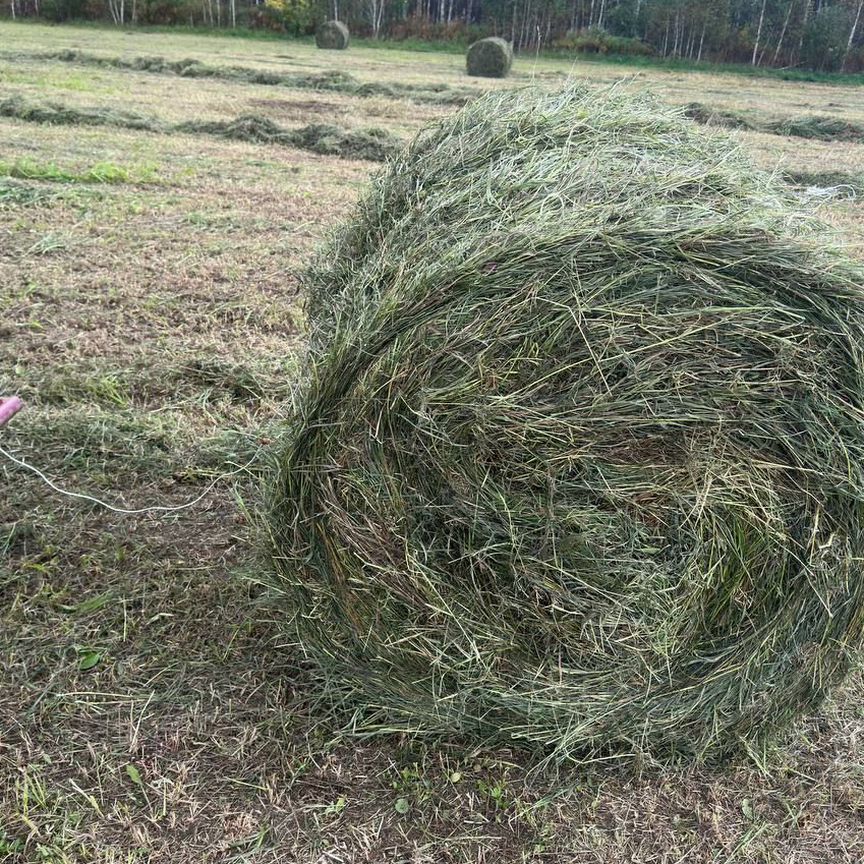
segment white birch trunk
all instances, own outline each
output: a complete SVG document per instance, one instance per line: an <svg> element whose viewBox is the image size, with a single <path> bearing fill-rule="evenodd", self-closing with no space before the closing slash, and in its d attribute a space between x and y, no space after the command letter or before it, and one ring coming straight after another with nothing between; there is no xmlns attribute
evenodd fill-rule
<svg viewBox="0 0 864 864"><path fill-rule="evenodd" d="M757 56L761 35L767 0L763 0L758 24L756 37L751 62L753 66L757 65Z"/></svg>
<svg viewBox="0 0 864 864"><path fill-rule="evenodd" d="M845 69L849 53L852 47L854 39L860 19L862 10L862 5L864 5L864 0L859 0L854 20L850 32L847 43L846 48L840 70L845 71Z"/></svg>
<svg viewBox="0 0 864 864"><path fill-rule="evenodd" d="M777 60L782 47L783 42L790 18L792 9L794 4L794 0L790 0L781 30L780 36L772 60L772 65L776 65Z"/></svg>

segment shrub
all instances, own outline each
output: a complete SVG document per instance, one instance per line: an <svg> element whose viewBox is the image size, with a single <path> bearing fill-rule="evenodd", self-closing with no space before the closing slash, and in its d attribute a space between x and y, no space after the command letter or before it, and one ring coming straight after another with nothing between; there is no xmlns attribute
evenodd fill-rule
<svg viewBox="0 0 864 864"><path fill-rule="evenodd" d="M654 51L652 47L639 39L611 35L602 30L591 29L569 34L565 37L555 40L551 44L552 50L571 51L587 54L603 54L641 56L653 55Z"/></svg>
<svg viewBox="0 0 864 864"><path fill-rule="evenodd" d="M845 48L851 26L851 11L840 5L823 7L809 21L803 35L802 58L803 63L810 68L826 71L838 71L841 67L845 54Z"/></svg>
<svg viewBox="0 0 864 864"><path fill-rule="evenodd" d="M411 16L405 19L393 21L390 25L388 31L388 39L395 41L408 41L417 45L417 49L441 47L441 44L430 46L423 43L457 43L462 44L471 43L485 36L489 30L478 25L466 25L464 21L456 20L449 22L436 22L423 18Z"/></svg>
<svg viewBox="0 0 864 864"><path fill-rule="evenodd" d="M265 0L264 9L267 13L252 17L258 26L273 27L268 20L268 16L275 16L281 25L281 29L295 35L299 35L311 32L315 11L312 0Z"/></svg>

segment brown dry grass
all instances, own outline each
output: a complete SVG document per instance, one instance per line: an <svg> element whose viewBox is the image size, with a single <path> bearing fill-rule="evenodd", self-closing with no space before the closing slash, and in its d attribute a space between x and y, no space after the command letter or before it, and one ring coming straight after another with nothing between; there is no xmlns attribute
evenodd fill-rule
<svg viewBox="0 0 864 864"><path fill-rule="evenodd" d="M475 752L455 741L434 749L403 738L361 742L341 739L316 710L312 683L300 657L281 645L254 582L254 542L239 495L254 503L255 478L239 475L198 507L169 517L122 517L58 497L17 469L0 465L0 861L21 862L481 862L769 862L799 864L864 861L864 681L855 677L833 703L760 760L718 770L631 775L610 765L558 776L538 775L507 750ZM20 391L29 404L1 440L70 486L133 505L188 501L228 464L242 464L268 440L285 407L303 337L295 274L325 232L350 207L374 166L268 146L106 129L40 127L4 120L0 125L0 163L27 166L40 178L0 182L0 391ZM287 124L322 119L349 125L373 121L406 134L441 108L244 85L0 60L4 91L83 105L115 105L180 119L262 111ZM5 49L42 51L75 46L108 54L199 56L211 62L317 70L330 60L292 43L0 25ZM852 113L864 114L845 89L655 72L641 74L677 101L721 99L815 106L836 98ZM358 49L347 52L347 69L363 80L442 81L464 87L460 57ZM856 171L864 165L862 145L828 145L747 133L744 138L764 165ZM828 201L821 210L864 257L864 212L859 201ZM67 182L96 166L113 166L115 182ZM584 74L599 78L620 72L585 63ZM539 71L554 80L564 67L542 60Z"/></svg>

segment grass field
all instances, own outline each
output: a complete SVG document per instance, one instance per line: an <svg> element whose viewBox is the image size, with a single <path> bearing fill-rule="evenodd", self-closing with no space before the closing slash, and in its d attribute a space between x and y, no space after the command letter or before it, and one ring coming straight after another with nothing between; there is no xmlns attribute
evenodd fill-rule
<svg viewBox="0 0 864 864"><path fill-rule="evenodd" d="M248 469L223 482L197 506L177 513L125 516L54 494L33 476L0 460L0 862L410 862L416 864L455 862L770 862L780 864L864 861L864 679L856 675L832 703L768 752L724 768L669 771L602 765L550 774L533 771L514 751L474 751L456 741L433 746L404 738L352 741L317 709L314 675L284 643L257 576L256 544L247 509L255 506L258 478ZM484 87L558 83L570 75L605 84L629 74L620 66L518 57L515 76L504 83L466 79L459 55L356 47L343 54L319 52L307 43L6 24L0 25L0 102L65 108L69 122L49 125L12 113L0 118L0 394L21 393L28 409L0 434L0 442L68 487L129 507L180 504L199 495L219 474L247 465L278 433L305 336L296 275L325 233L347 213L377 164L283 144L255 133L242 141L178 129L182 124L229 123L246 114L288 130L323 122L353 133L372 126L401 140ZM770 120L825 115L864 128L864 99L856 88L639 68L620 86L652 88L671 104L693 103ZM864 138L836 141L740 131L758 162L811 187L820 212L854 256L864 255L864 160ZM201 77L131 67L155 56L247 71ZM248 70L292 77L293 85L250 83ZM148 129L122 127L117 118L148 118Z"/></svg>

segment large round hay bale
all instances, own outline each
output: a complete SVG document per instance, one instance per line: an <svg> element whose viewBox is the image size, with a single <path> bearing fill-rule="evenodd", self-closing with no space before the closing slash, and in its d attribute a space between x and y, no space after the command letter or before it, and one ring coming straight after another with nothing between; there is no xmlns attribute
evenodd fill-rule
<svg viewBox="0 0 864 864"><path fill-rule="evenodd" d="M350 35L348 27L343 23L339 21L332 20L321 23L316 31L316 45L319 49L342 50L347 49Z"/></svg>
<svg viewBox="0 0 864 864"><path fill-rule="evenodd" d="M389 167L309 275L315 331L308 369L279 459L271 512L273 559L295 636L326 676L330 693L360 706L365 727L443 733L528 747L556 758L631 752L667 759L717 756L778 729L817 703L844 674L864 629L864 413L864 271L827 249L819 228L797 213L795 198L752 164L723 134L701 128L649 98L568 88L562 93L491 94L425 132Z"/></svg>
<svg viewBox="0 0 864 864"><path fill-rule="evenodd" d="M467 74L472 76L502 78L508 76L512 63L513 53L511 44L502 38L496 37L490 37L479 40L471 45L467 51L466 60Z"/></svg>

